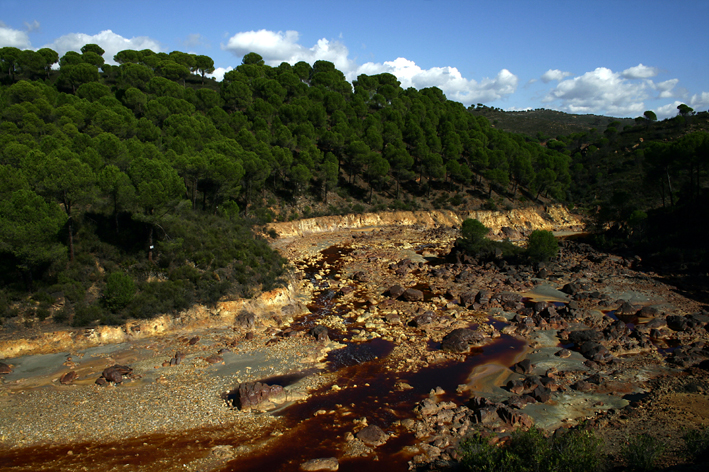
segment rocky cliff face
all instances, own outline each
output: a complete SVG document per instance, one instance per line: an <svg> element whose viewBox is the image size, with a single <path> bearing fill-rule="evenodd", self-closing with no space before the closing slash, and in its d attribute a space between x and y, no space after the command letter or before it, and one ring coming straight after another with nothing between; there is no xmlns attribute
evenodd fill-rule
<svg viewBox="0 0 709 472"><path fill-rule="evenodd" d="M580 231L586 225L579 216L571 214L563 205L554 205L543 208L516 209L508 211L479 211L460 213L448 210L409 212L395 212L369 213L354 215L332 216L304 219L292 222L274 223L267 225L266 231L275 231L280 238L288 238L301 237L309 234L370 227L387 226L419 226L425 229L440 227L459 227L466 218L475 218L491 229L491 236L501 238L509 235L511 229L523 236L536 229L557 231L572 230Z"/></svg>

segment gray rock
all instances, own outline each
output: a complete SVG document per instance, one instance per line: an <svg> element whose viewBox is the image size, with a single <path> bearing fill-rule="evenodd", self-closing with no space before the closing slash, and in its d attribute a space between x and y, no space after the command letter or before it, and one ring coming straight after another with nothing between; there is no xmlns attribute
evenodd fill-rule
<svg viewBox="0 0 709 472"><path fill-rule="evenodd" d="M365 445L372 447L376 447L383 444L387 441L389 437L379 426L373 425L369 425L361 430L355 435L357 439L361 440Z"/></svg>

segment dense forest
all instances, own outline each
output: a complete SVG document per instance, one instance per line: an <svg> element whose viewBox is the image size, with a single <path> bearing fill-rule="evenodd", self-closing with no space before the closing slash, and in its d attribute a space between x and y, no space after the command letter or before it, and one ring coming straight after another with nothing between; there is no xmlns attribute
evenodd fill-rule
<svg viewBox="0 0 709 472"><path fill-rule="evenodd" d="M604 222L638 229L652 207L671 209L706 198L707 132L692 130L707 117L684 109L667 125L645 116L623 129L614 120L603 129L554 137L504 132L460 103L447 100L440 88L403 89L393 74L361 75L351 83L328 61L267 66L258 54L251 53L219 83L207 75L214 71L212 58L180 52L121 51L112 59L120 65L106 65L101 47L88 43L79 52L68 52L60 58L55 51L0 48L0 122L0 318L18 315L18 302L36 318L45 319L57 298L65 298L65 309L52 314L55 320L79 326L98 321L105 323L181 310L196 302L209 304L226 295L247 296L283 283L286 269L283 260L252 232L253 224L317 214L372 210L447 207L478 204L494 210L501 203L508 207L550 198L583 206ZM609 178L620 161L622 182L651 187L649 192L628 192L619 187L599 198L597 191ZM654 131L657 139L639 140ZM628 147L619 160L619 144Z"/></svg>

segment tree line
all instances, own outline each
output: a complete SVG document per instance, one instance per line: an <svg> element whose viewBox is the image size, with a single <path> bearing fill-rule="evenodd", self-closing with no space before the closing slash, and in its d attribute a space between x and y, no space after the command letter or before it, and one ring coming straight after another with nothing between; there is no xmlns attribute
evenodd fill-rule
<svg viewBox="0 0 709 472"><path fill-rule="evenodd" d="M94 239L140 259L121 258L115 271L141 266L144 279L172 273L175 279L214 285L215 255L196 265L195 256L184 251L187 241L174 236L189 218L209 219L210 223L247 216L265 189L288 199L309 192L326 201L328 193L340 185L358 182L373 190L388 192L397 199L402 185L415 186L425 193L432 183L454 183L516 194L522 188L532 196L547 195L563 198L571 180L567 155L520 136L498 131L484 118L471 115L462 104L448 100L439 88L403 89L393 74L361 75L351 83L328 61L267 66L258 54L250 53L220 83L206 76L215 70L212 58L180 52L122 51L113 57L117 65L106 64L102 47L89 43L78 52L70 51L60 58L53 50L24 51L0 48L0 183L1 253L10 256L5 267L30 289L38 277L58 281L66 261L71 268L83 253L95 251L86 241ZM186 264L196 267L200 277L173 274ZM261 259L276 260L260 248Z"/></svg>

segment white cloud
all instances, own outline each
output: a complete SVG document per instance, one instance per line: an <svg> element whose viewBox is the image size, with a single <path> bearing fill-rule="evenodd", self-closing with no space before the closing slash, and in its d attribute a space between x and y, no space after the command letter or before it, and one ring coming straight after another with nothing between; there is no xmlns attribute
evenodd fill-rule
<svg viewBox="0 0 709 472"><path fill-rule="evenodd" d="M338 70L342 71L351 83L360 74L374 75L381 73L391 73L399 79L403 88L411 87L422 88L435 86L440 88L449 99L459 101L467 105L476 102L490 102L515 92L519 79L507 69L502 70L493 78L484 78L480 82L464 78L457 68L448 66L423 69L410 60L400 57L395 60L378 63L370 62L360 65L350 58L348 49L341 42L321 39L313 46L308 48L299 44L299 35L297 31L276 32L265 30L258 31L240 32L229 38L226 44L222 44L222 49L230 51L239 58L252 51L260 55L268 65L276 66L283 62L293 64L302 61L312 64L318 60L325 60L333 63Z"/></svg>
<svg viewBox="0 0 709 472"><path fill-rule="evenodd" d="M691 97L688 105L695 109L695 111L702 111L706 110L709 106L709 92L703 92L700 94L696 94Z"/></svg>
<svg viewBox="0 0 709 472"><path fill-rule="evenodd" d="M655 110L654 110L659 120L660 119L664 119L673 117L678 114L677 106L678 106L684 102L676 101L675 102L659 107Z"/></svg>
<svg viewBox="0 0 709 472"><path fill-rule="evenodd" d="M96 44L105 50L104 58L107 64L117 64L113 61L113 57L117 52L128 49L137 50L149 49L158 52L163 51L163 49L157 40L144 36L129 38L125 38L109 30L105 30L95 35L89 35L82 33L72 33L59 37L53 42L44 46L56 50L60 57L68 51L80 51L85 44Z"/></svg>
<svg viewBox="0 0 709 472"><path fill-rule="evenodd" d="M347 75L355 65L352 60L348 59L349 51L342 43L321 38L312 48L306 48L298 43L299 35L297 31L276 32L265 30L241 32L229 38L226 45L222 44L222 49L229 51L237 56L241 57L250 52L254 52L262 56L267 65L276 66L283 62L293 64L302 61L312 64L319 59L331 62L341 71Z"/></svg>
<svg viewBox="0 0 709 472"><path fill-rule="evenodd" d="M659 72L658 68L646 66L641 63L639 65L627 69L622 72L622 77L629 79L645 79L657 76Z"/></svg>
<svg viewBox="0 0 709 472"><path fill-rule="evenodd" d="M542 82L547 83L554 81L560 81L567 77L573 74L570 72L564 72L558 69L550 69L541 76Z"/></svg>
<svg viewBox="0 0 709 472"><path fill-rule="evenodd" d="M677 116L678 112L677 107L682 104L686 104L695 110L695 112L705 111L709 106L709 92L703 92L700 94L695 94L687 101L675 101L669 104L659 107L655 110L654 110L659 119L671 118Z"/></svg>
<svg viewBox="0 0 709 472"><path fill-rule="evenodd" d="M362 74L372 75L382 73L391 73L398 78L403 88L413 87L419 89L429 87L438 87L446 94L447 98L469 105L478 102L490 102L504 97L515 92L518 84L518 78L507 69L503 69L493 78L485 78L478 82L472 79L465 79L457 68L448 66L444 67L435 67L428 69L422 69L412 61L404 58L398 58L395 60L382 63L366 63L357 68L357 75Z"/></svg>
<svg viewBox="0 0 709 472"><path fill-rule="evenodd" d="M27 32L16 30L6 26L4 23L0 22L0 47L15 47L21 49L27 49L31 47L31 43Z"/></svg>
<svg viewBox="0 0 709 472"><path fill-rule="evenodd" d="M673 90L676 85L679 81L679 79L671 79L669 80L654 84L652 84L659 93L658 98L672 98L678 96Z"/></svg>
<svg viewBox="0 0 709 472"><path fill-rule="evenodd" d="M649 98L646 90L649 85L645 82L635 83L629 81L620 74L604 67L600 67L583 75L562 81L555 88L550 91L543 101L547 103L552 102L560 102L560 108L573 113L594 113L603 112L611 115L622 116L636 116L644 111L644 99Z"/></svg>
<svg viewBox="0 0 709 472"><path fill-rule="evenodd" d="M229 72L230 71L234 68L230 66L226 68L221 67L217 68L215 68L215 71L211 74L205 74L205 76L213 78L220 82L223 80L225 73Z"/></svg>

